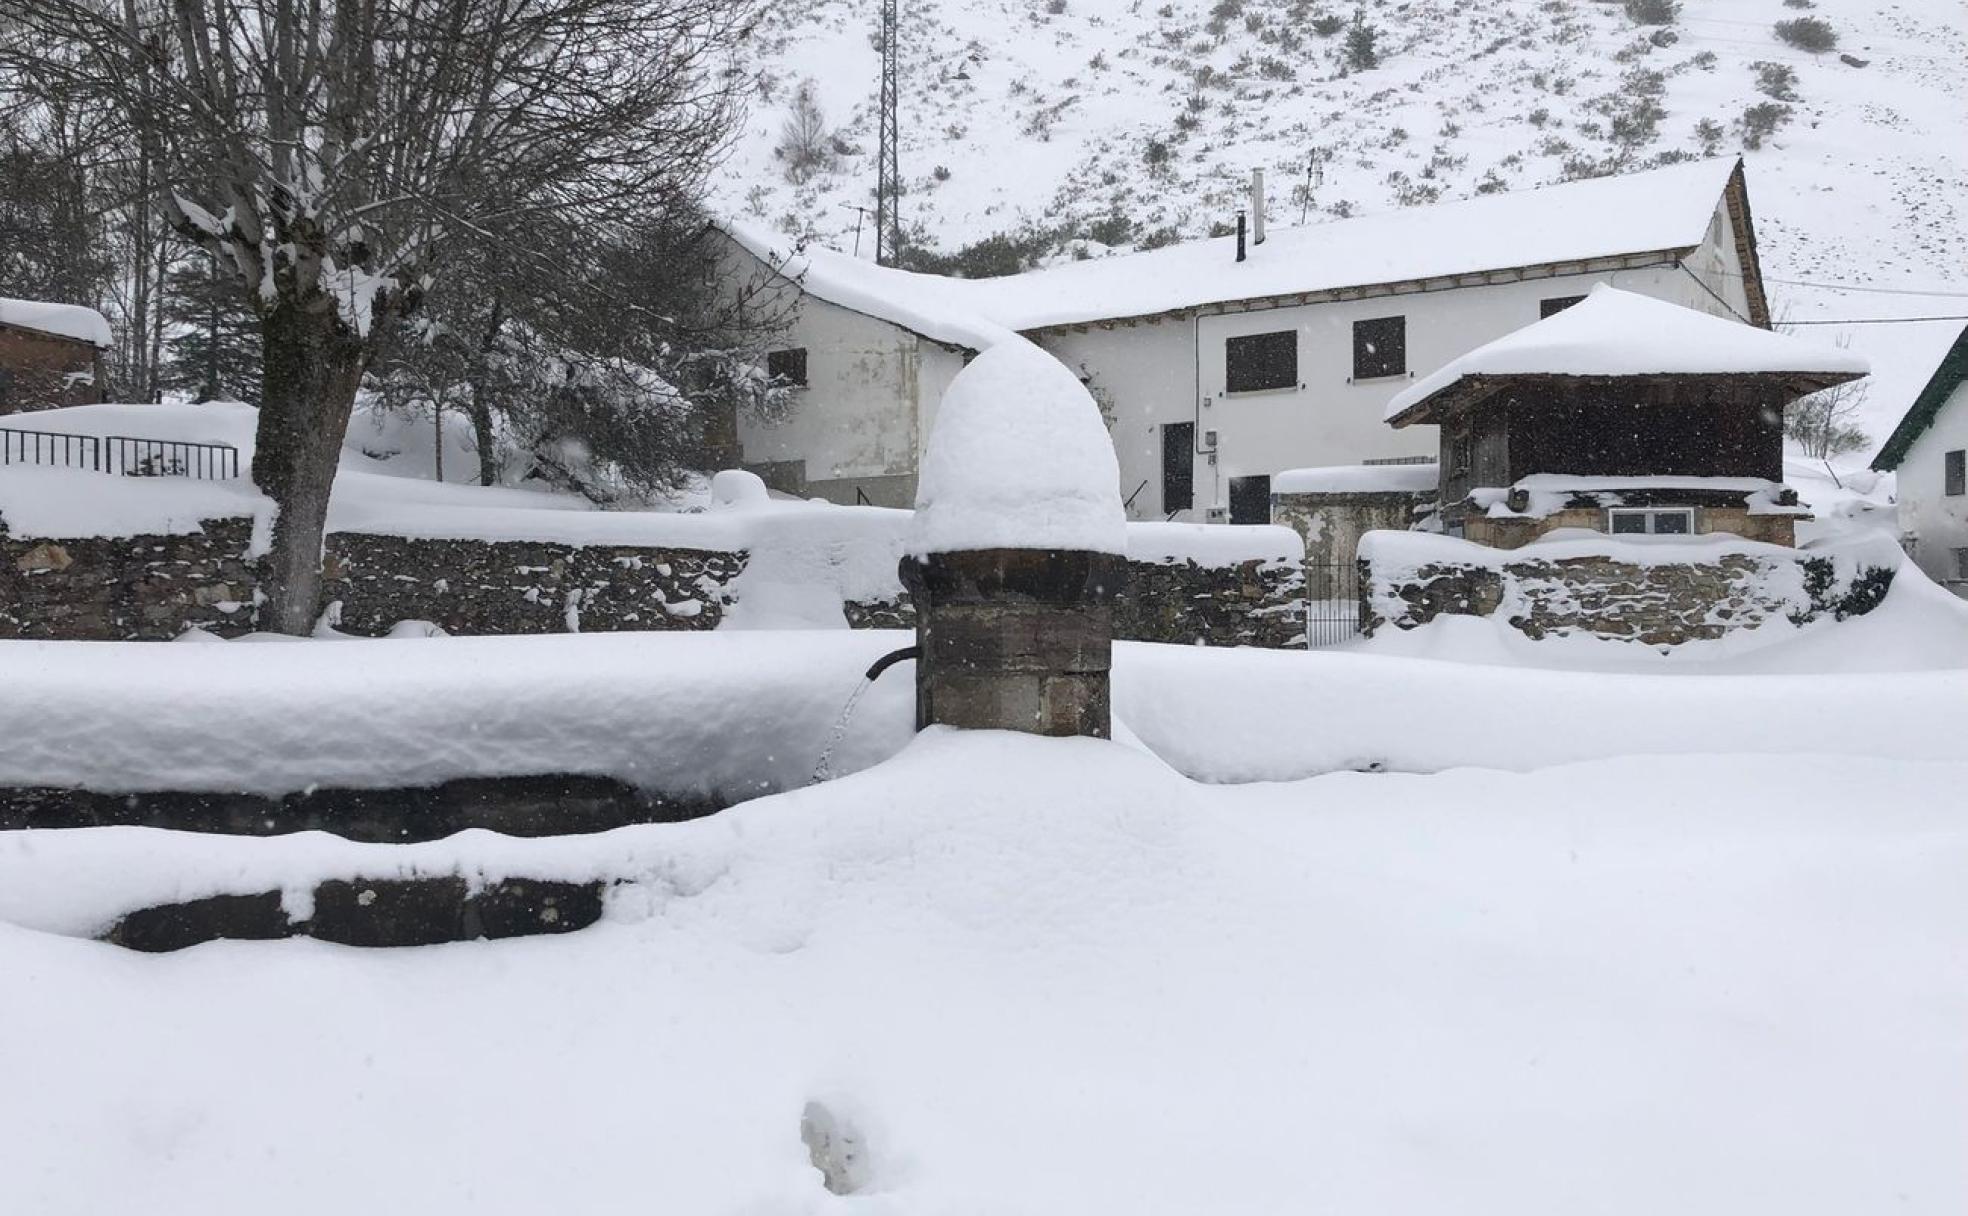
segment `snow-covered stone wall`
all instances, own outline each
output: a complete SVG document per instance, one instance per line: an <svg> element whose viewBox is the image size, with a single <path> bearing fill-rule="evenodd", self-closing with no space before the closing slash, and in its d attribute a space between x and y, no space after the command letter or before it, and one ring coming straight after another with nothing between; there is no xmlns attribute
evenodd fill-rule
<svg viewBox="0 0 1968 1216"><path fill-rule="evenodd" d="M715 629L734 599L730 586L747 564L744 552L607 545L581 546L533 541L470 541L415 539L363 533L340 533L328 537L325 600L341 603L336 627L362 635L381 635L402 620L429 620L456 634L520 634L616 630Z"/></svg>
<svg viewBox="0 0 1968 1216"><path fill-rule="evenodd" d="M202 531L183 534L48 539L0 534L0 639L164 640L195 626L225 635L249 630L258 569L250 551L254 520L245 517L205 521Z"/></svg>
<svg viewBox="0 0 1968 1216"><path fill-rule="evenodd" d="M1490 617L1504 622L1530 638L1585 634L1665 647L1714 638L1781 620L1800 625L1823 617L1842 619L1871 611L1882 599L1893 578L1893 555L1854 551L1820 554L1721 538L1661 543L1606 538L1557 540L1507 551L1445 537L1418 533L1376 532L1363 539L1360 551L1363 629L1369 635L1382 628L1412 629L1446 615Z"/></svg>
<svg viewBox="0 0 1968 1216"><path fill-rule="evenodd" d="M429 621L460 635L716 629L742 607L749 627L913 628L915 614L895 570L906 513L876 510L852 516L830 511L761 516L742 547L717 515L666 517L665 543L574 543L568 540L410 537L377 532L335 532L327 537L325 597L331 624L346 634L381 636L403 621ZM252 631L258 572L251 517L206 519L181 533L108 537L0 536L0 638L88 640L167 640L194 628L225 637ZM1127 640L1278 647L1303 645L1304 589L1296 535L1285 528L1139 524L1128 527L1129 588L1115 608L1118 636ZM706 534L702 547L683 543L700 520Z"/></svg>

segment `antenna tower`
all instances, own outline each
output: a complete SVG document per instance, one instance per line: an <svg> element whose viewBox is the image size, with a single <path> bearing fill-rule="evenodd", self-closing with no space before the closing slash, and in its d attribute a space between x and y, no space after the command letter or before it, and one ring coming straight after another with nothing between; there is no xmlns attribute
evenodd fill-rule
<svg viewBox="0 0 1968 1216"><path fill-rule="evenodd" d="M899 198L901 186L898 164L898 0L881 0L881 68L878 153L878 179L876 203L876 262L883 265L892 265L901 251L901 226L899 216Z"/></svg>

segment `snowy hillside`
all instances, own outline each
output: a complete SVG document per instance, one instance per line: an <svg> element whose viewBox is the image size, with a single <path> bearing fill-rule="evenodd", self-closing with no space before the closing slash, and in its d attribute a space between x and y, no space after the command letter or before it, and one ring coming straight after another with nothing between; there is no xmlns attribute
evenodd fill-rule
<svg viewBox="0 0 1968 1216"><path fill-rule="evenodd" d="M1727 154L1745 147L1744 112L1756 104L1777 107L1779 127L1748 154L1751 193L1776 315L1801 321L1968 312L1968 106L1958 76L1968 52L1968 16L1949 0L1880 4L1832 0L1687 0L1670 26L1637 25L1618 4L1569 0L1422 0L1365 7L1380 66L1353 72L1345 65L1351 5L1309 0L903 0L903 216L915 241L945 253L1000 233L1047 252L1195 236L1234 217L1252 168L1267 169L1272 222L1290 224L1541 184L1688 155ZM855 247L856 205L871 206L875 176L876 0L789 0L759 43L765 81L722 188L725 208L846 250ZM795 183L778 146L799 89L809 81L832 145L807 181ZM1854 344L1878 360L1932 361L1954 330L1928 326L1865 326ZM1778 40L1773 24L1803 16L1828 22L1838 45L1816 55ZM1910 391L1882 382L1867 426L1883 435ZM1881 288L1963 293L1956 296L1879 294ZM1855 284L1870 291L1831 291L1808 283Z"/></svg>

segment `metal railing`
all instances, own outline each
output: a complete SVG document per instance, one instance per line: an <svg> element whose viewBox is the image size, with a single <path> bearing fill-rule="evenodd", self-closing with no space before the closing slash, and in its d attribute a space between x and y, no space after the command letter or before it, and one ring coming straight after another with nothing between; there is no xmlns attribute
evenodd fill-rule
<svg viewBox="0 0 1968 1216"><path fill-rule="evenodd" d="M239 476L239 451L230 444L164 440L117 435L103 436L102 471L132 476L176 476L207 480L224 480Z"/></svg>
<svg viewBox="0 0 1968 1216"><path fill-rule="evenodd" d="M1314 648L1338 644L1352 639L1361 633L1359 565L1354 562L1341 563L1308 563L1306 567L1307 645Z"/></svg>
<svg viewBox="0 0 1968 1216"><path fill-rule="evenodd" d="M230 444L155 439L122 435L96 436L0 427L0 465L25 464L75 468L129 476L174 476L207 480L224 480L240 476L239 452Z"/></svg>
<svg viewBox="0 0 1968 1216"><path fill-rule="evenodd" d="M99 470L101 466L101 440L95 436L6 428L0 428L0 465L25 464L75 467Z"/></svg>

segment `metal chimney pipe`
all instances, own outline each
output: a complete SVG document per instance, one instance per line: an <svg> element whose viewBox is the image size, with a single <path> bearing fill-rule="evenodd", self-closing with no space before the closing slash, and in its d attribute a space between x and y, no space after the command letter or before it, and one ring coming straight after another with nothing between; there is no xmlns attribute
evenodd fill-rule
<svg viewBox="0 0 1968 1216"><path fill-rule="evenodd" d="M1246 260L1246 213L1241 210L1237 213L1236 240L1236 261L1240 263Z"/></svg>
<svg viewBox="0 0 1968 1216"><path fill-rule="evenodd" d="M1265 242L1265 210L1264 171L1260 168L1252 170L1251 185L1251 210L1253 221L1252 228L1253 244L1260 245Z"/></svg>

